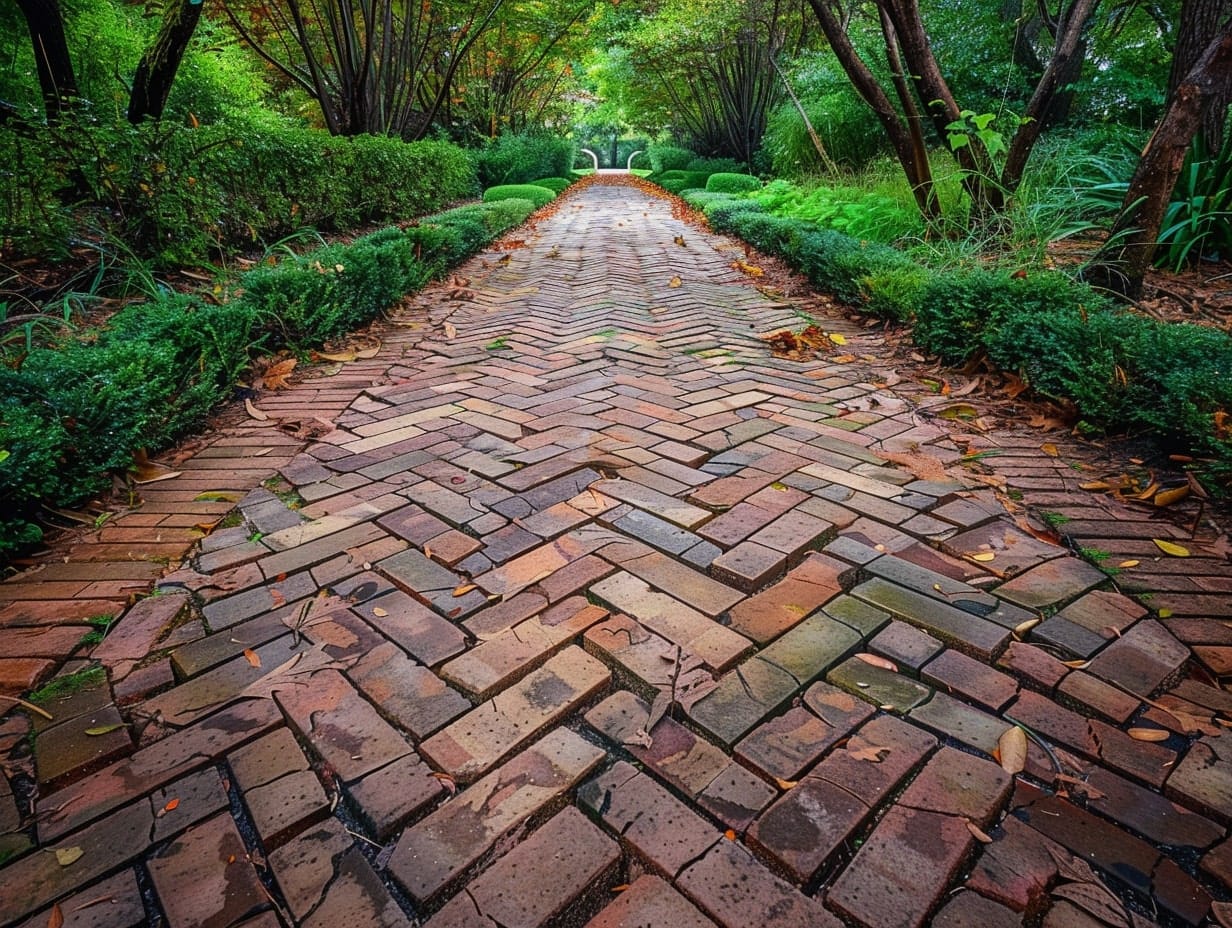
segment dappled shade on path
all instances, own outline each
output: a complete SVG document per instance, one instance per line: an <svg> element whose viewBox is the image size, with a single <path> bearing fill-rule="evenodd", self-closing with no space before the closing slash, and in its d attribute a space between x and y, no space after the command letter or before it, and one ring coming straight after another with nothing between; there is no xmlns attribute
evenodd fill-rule
<svg viewBox="0 0 1232 928"><path fill-rule="evenodd" d="M761 336L806 325L791 300L763 293L743 246L688 225L637 186L605 178L559 200L547 216L392 312L377 356L335 366L256 401L263 419L233 415L168 480L143 488L144 505L0 589L1 683L16 696L75 653L88 617L122 612L130 592L161 591L129 607L91 656L107 668L35 715L34 768L24 759L24 714L0 723L13 769L38 778L32 850L24 803L1 791L0 925L53 923L138 924L156 909L179 925L523 925L788 926L1015 925L1046 910L1045 925L1201 923L1232 877L1232 743L1220 736L1232 696L1186 673L1196 660L1219 676L1230 654L1227 559L1190 544L1181 530L1071 490L1066 448L1046 456L1030 436L989 436L1004 452L975 477L935 396L876 367L882 343L839 314L814 321L832 340L807 361L776 357ZM1060 530L1123 567L1120 586L1154 591L1156 617L1026 519L1007 493L1070 517ZM184 564L159 578L159 558L175 561L238 501L238 514L199 541ZM1154 539L1192 545L1185 559L1165 556Z"/></svg>

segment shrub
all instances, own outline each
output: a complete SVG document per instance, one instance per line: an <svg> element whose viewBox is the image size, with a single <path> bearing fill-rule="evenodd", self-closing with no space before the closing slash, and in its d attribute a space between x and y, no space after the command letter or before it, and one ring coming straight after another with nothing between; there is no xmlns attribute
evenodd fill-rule
<svg viewBox="0 0 1232 928"><path fill-rule="evenodd" d="M544 133L529 133L523 134L505 133L487 147L478 151L475 156L480 183L485 187L510 184L526 184L539 177L552 177L568 174L572 168L574 156L574 144L564 138Z"/></svg>
<svg viewBox="0 0 1232 928"><path fill-rule="evenodd" d="M679 194L688 189L704 189L710 175L706 172L676 170L664 172L660 175L650 175L647 179L657 184L672 193Z"/></svg>
<svg viewBox="0 0 1232 928"><path fill-rule="evenodd" d="M768 210L777 214L810 221L856 237L888 243L908 235L922 233L923 225L918 210L908 207L891 197L854 187L824 185L808 190L784 180L775 180L750 196L765 206Z"/></svg>
<svg viewBox="0 0 1232 928"><path fill-rule="evenodd" d="M553 191L545 187L528 184L516 184L512 185L500 185L491 187L484 191L483 202L493 202L510 199L518 199L529 200L535 204L536 208L544 206L553 201L556 195Z"/></svg>
<svg viewBox="0 0 1232 928"><path fill-rule="evenodd" d="M685 170L697 155L689 149L666 143L657 143L650 146L647 150L646 156L649 160L653 173L658 174L668 171L679 170Z"/></svg>
<svg viewBox="0 0 1232 928"><path fill-rule="evenodd" d="M0 134L0 154L23 167L13 209L0 224L0 236L15 236L35 251L55 251L55 236L64 234L64 216L74 197L95 210L95 221L140 252L169 263L189 263L257 241L276 239L308 224L328 229L425 213L478 191L473 168L466 152L445 142L406 143L386 137L335 138L324 132L269 121L229 120L195 129L168 122L159 124L95 123L82 115L39 130L28 140Z"/></svg>
<svg viewBox="0 0 1232 928"><path fill-rule="evenodd" d="M744 171L748 166L744 163L727 157L696 157L686 166L685 170L697 173L713 174L722 172L737 173Z"/></svg>
<svg viewBox="0 0 1232 928"><path fill-rule="evenodd" d="M713 204L733 200L734 196L728 193L709 192L705 190L691 189L682 192L681 195L685 202L695 209L702 210Z"/></svg>
<svg viewBox="0 0 1232 928"><path fill-rule="evenodd" d="M424 284L522 220L536 207L526 199L470 205L424 218L408 229L386 228L347 245L331 245L251 271L241 278L242 295L231 303L212 306L190 296L168 294L122 309L102 329L60 347L34 349L18 364L0 367L0 559L38 541L42 534L35 517L42 500L57 506L75 506L107 485L109 471L124 471L138 448L158 449L198 425L211 408L226 397L255 354L288 345L300 350L366 322L407 292Z"/></svg>
<svg viewBox="0 0 1232 928"><path fill-rule="evenodd" d="M720 172L711 175L707 180L706 187L707 192L730 193L743 193L761 189L762 183L758 178L748 174Z"/></svg>
<svg viewBox="0 0 1232 928"><path fill-rule="evenodd" d="M534 186L544 187L558 194L562 192L574 182L566 177L548 177L538 179L531 182Z"/></svg>

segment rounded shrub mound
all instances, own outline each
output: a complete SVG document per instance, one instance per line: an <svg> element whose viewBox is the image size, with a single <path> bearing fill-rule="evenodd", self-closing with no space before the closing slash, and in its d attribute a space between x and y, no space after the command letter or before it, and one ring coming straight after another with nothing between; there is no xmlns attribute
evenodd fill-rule
<svg viewBox="0 0 1232 928"><path fill-rule="evenodd" d="M567 178L561 177L546 177L532 181L530 185L543 187L552 191L557 194L563 192L567 187L571 185L572 181Z"/></svg>
<svg viewBox="0 0 1232 928"><path fill-rule="evenodd" d="M556 193L546 187L529 184L514 184L512 185L499 185L486 189L483 196L484 202L497 202L503 200L518 199L529 200L538 208L546 205L555 199Z"/></svg>
<svg viewBox="0 0 1232 928"><path fill-rule="evenodd" d="M713 174L708 178L705 189L709 192L724 193L740 193L749 192L761 189L762 183L758 178L748 174L721 172Z"/></svg>
<svg viewBox="0 0 1232 928"><path fill-rule="evenodd" d="M646 154L655 173L661 173L674 170L685 170L691 162L697 158L696 154L689 149L669 144L656 144L649 147Z"/></svg>

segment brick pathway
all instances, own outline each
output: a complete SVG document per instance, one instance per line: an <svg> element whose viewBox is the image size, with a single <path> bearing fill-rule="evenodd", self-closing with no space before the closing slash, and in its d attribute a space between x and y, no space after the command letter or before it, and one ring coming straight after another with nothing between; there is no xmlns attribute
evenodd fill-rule
<svg viewBox="0 0 1232 928"><path fill-rule="evenodd" d="M178 467L183 476L141 488L145 504L0 589L0 692L22 694L59 670L107 669L43 706L54 717L1 716L0 926L69 925L270 926L825 926L1196 925L1218 916L1232 876L1232 740L1223 738L1232 696L1212 683L1232 667L1230 565L1168 523L1077 489L1072 449L1042 454L1037 435L985 434L972 446L939 411L949 402L874 366L882 344L841 320L825 320L850 356L803 363L772 358L757 335L802 322L731 265L743 248L672 219L669 204L617 183L571 194L512 251L492 251L404 306L384 329L381 353L257 401L269 419L231 420ZM1105 573L1050 542L998 499L998 490L1053 515L1074 546L1099 550ZM1023 773L1013 778L991 757L1016 722L1030 732ZM961 464L967 448L999 447L982 477ZM120 616L100 645L81 644L95 616ZM1153 538L1190 545L1190 558L1166 557Z"/></svg>

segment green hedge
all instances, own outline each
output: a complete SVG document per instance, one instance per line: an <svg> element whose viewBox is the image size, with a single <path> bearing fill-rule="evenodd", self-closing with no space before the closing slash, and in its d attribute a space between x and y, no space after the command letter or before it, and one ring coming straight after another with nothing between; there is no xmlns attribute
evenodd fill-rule
<svg viewBox="0 0 1232 928"><path fill-rule="evenodd" d="M697 158L697 154L686 148L670 144L652 144L647 150L646 155L650 163L652 172L658 174L667 171L687 169L689 164Z"/></svg>
<svg viewBox="0 0 1232 928"><path fill-rule="evenodd" d="M333 245L248 272L240 281L242 296L219 306L192 296L171 294L123 309L103 328L57 347L33 349L16 367L0 366L0 559L40 540L37 516L40 504L73 507L108 486L109 472L126 470L136 449L162 447L200 425L207 413L230 395L240 375L256 356L287 345L298 351L366 323L402 296L436 277L524 219L536 208L528 200L505 200L497 203L473 204L427 217L407 229L386 228L347 245Z"/></svg>
<svg viewBox="0 0 1232 928"><path fill-rule="evenodd" d="M760 179L751 175L742 173L720 172L711 175L707 181L705 189L709 192L727 193L736 194L760 190L763 185Z"/></svg>
<svg viewBox="0 0 1232 928"><path fill-rule="evenodd" d="M573 183L573 180L563 177L546 177L531 181L531 185L544 187L558 194L562 192Z"/></svg>
<svg viewBox="0 0 1232 928"><path fill-rule="evenodd" d="M862 241L804 220L769 214L758 201L692 191L686 199L703 207L712 228L738 236L763 251L783 258L817 286L870 313L914 322L914 341L956 366L982 350L1001 369L1018 372L1040 394L1073 402L1087 431L1152 432L1168 446L1201 456L1205 472L1222 484L1232 480L1232 438L1222 420L1232 412L1232 335L1207 327L1166 323L1120 310L1087 286L1053 270L1027 274L987 270L936 272L920 265L890 246Z"/></svg>
<svg viewBox="0 0 1232 928"><path fill-rule="evenodd" d="M52 253L67 246L72 227L71 208L94 207L96 222L143 254L166 263L193 263L213 254L275 240L306 226L327 230L428 213L479 191L474 166L466 151L443 141L408 143L382 136L334 137L325 132L273 123L223 122L194 129L170 124L92 124L81 119L37 130L31 139L0 128L0 164L19 165L0 225L0 237L12 237L17 246L35 253Z"/></svg>
<svg viewBox="0 0 1232 928"><path fill-rule="evenodd" d="M547 187L530 184L513 184L511 185L500 185L488 188L484 191L483 198L484 202L495 202L512 199L529 200L535 204L536 208L544 206L553 201L557 194Z"/></svg>
<svg viewBox="0 0 1232 928"><path fill-rule="evenodd" d="M536 178L561 176L569 173L572 169L575 153L574 143L561 137L539 132L522 134L506 133L484 148L473 153L480 183L485 187L512 184L529 184Z"/></svg>

